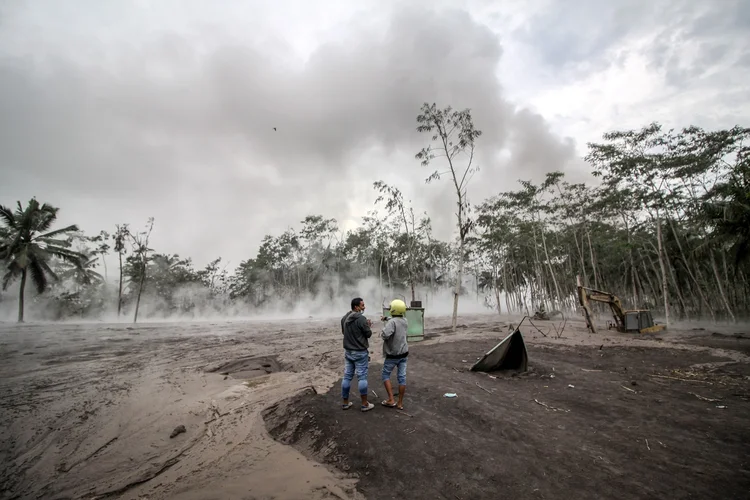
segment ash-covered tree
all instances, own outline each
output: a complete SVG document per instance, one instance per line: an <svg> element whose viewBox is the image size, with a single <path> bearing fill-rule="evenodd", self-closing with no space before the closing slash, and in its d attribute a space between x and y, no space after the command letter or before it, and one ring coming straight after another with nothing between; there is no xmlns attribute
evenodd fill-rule
<svg viewBox="0 0 750 500"><path fill-rule="evenodd" d="M407 207L404 201L402 193L399 188L389 185L382 181L377 181L372 186L380 193L375 203L385 202L385 206L389 216L395 219L396 227L404 229L403 238L406 249L406 260L407 280L411 293L411 300L416 301L415 287L416 283L420 241L420 230L426 227L422 221L418 223L412 206ZM401 233L397 228L396 234Z"/></svg>
<svg viewBox="0 0 750 500"><path fill-rule="evenodd" d="M93 249L88 252L89 257L100 256L104 272L103 283L106 287L106 282L108 278L107 268L105 256L108 254L111 248L108 242L110 235L107 231L101 230L98 235L86 238L87 240L95 245Z"/></svg>
<svg viewBox="0 0 750 500"><path fill-rule="evenodd" d="M145 230L138 233L133 233L129 231L127 234L130 239L134 264L138 271L137 283L137 292L135 309L133 322L137 323L140 302L147 274L147 270L149 259L149 254L153 252L149 246L149 240L154 224L154 217L148 219Z"/></svg>
<svg viewBox="0 0 750 500"><path fill-rule="evenodd" d="M123 256L125 256L127 252L126 244L129 231L127 224L117 224L115 233L112 236L114 243L114 250L118 253L119 268L118 295L117 314L119 319L122 309L123 301L122 297L123 293Z"/></svg>
<svg viewBox="0 0 750 500"><path fill-rule="evenodd" d="M457 196L457 224L459 240L457 260L457 274L454 298L452 321L452 330L456 330L459 296L461 291L465 254L465 243L472 224L469 218L469 205L467 191L467 186L474 174L479 170L474 164L475 142L482 132L474 127L470 109L458 111L449 107L440 110L435 103L431 104L424 103L417 118L419 132L430 134L431 140L430 144L415 155L423 166L429 166L435 159L444 158L448 165L448 171L435 170L425 181L429 182L440 179L442 175L449 175Z"/></svg>
<svg viewBox="0 0 750 500"><path fill-rule="evenodd" d="M4 235L0 243L0 258L8 267L3 279L3 290L14 280L20 277L18 322L24 322L24 296L27 279L30 275L39 294L47 290L49 277L56 280L59 278L49 265L49 261L54 258L62 259L80 270L85 256L70 249L70 242L60 238L78 230L76 224L55 230L50 230L57 219L58 208L48 204L41 204L35 199L31 199L25 208L18 202L16 211L4 206L0 206L0 219L5 227Z"/></svg>

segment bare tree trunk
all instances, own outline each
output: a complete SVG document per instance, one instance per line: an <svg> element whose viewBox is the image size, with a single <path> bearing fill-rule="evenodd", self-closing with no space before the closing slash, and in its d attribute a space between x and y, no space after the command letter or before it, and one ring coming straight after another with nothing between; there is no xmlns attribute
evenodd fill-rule
<svg viewBox="0 0 750 500"><path fill-rule="evenodd" d="M713 250L709 250L711 261L712 267L716 281L717 286L721 297L725 307L732 320L733 323L736 323L736 319L731 307L728 301L723 287L721 281L722 281L719 272L716 262Z"/></svg>
<svg viewBox="0 0 750 500"><path fill-rule="evenodd" d="M122 302L123 275L122 258L122 252L118 252L119 258L119 278L118 301L118 306L117 311L118 319L121 314Z"/></svg>
<svg viewBox="0 0 750 500"><path fill-rule="evenodd" d="M381 253L379 265L379 283L380 287L381 301L384 299L383 290L383 254Z"/></svg>
<svg viewBox="0 0 750 500"><path fill-rule="evenodd" d="M736 305L736 283L734 287L733 284L729 279L728 269L726 256L726 252L721 252L723 266L724 276L724 282L728 288L727 298L728 298L730 304ZM734 295L734 297L731 296Z"/></svg>
<svg viewBox="0 0 750 500"><path fill-rule="evenodd" d="M459 246L458 267L456 285L454 293L452 320L452 331L455 332L457 325L457 320L459 297L461 289L464 261L464 252L465 238L463 234L463 211L462 200L459 199L458 219L459 235Z"/></svg>
<svg viewBox="0 0 750 500"><path fill-rule="evenodd" d="M592 266L593 276L594 274L594 288L597 289L599 288L598 281L598 277L596 261L594 254L593 248L590 235L590 232L588 228L588 224L586 224L586 233L588 242L590 258Z"/></svg>
<svg viewBox="0 0 750 500"><path fill-rule="evenodd" d="M135 309L134 319L133 324L137 323L137 319L139 310L139 306L142 292L143 286L145 279L146 267L144 262L142 271L140 279Z"/></svg>
<svg viewBox="0 0 750 500"><path fill-rule="evenodd" d="M545 256L547 263L552 279L554 285L557 298L552 301L552 310L557 309L557 302L561 297L560 289L549 257L546 241L543 228L540 228L540 231L542 239Z"/></svg>
<svg viewBox="0 0 750 500"><path fill-rule="evenodd" d="M585 268L585 262L583 252L583 243L579 241L577 235L577 231L573 230L573 234L580 261L581 268L584 278L584 283L588 283L587 272Z"/></svg>
<svg viewBox="0 0 750 500"><path fill-rule="evenodd" d="M538 288L538 292L534 292L534 287L532 284L531 294L532 309L538 310L536 303L537 299L536 295L539 295L538 299L543 303L545 284L542 274L542 267L538 251L538 243L536 239L536 233L535 228L532 224L532 232L534 243L534 250L535 264L534 266L537 277L536 284L536 288Z"/></svg>
<svg viewBox="0 0 750 500"><path fill-rule="evenodd" d="M386 263L386 268L388 283L389 296L393 296L392 282L390 272L390 265L387 260Z"/></svg>
<svg viewBox="0 0 750 500"><path fill-rule="evenodd" d="M511 309L511 301L509 295L509 291L507 279L506 266L505 262L503 262L502 272L503 274L503 282L506 305L506 309L510 315Z"/></svg>
<svg viewBox="0 0 750 500"><path fill-rule="evenodd" d="M664 303L665 321L666 326L669 327L670 321L669 309L668 290L667 274L665 266L662 239L662 234L661 221L658 208L656 212L657 231L658 253L658 259L661 271L662 285L662 290Z"/></svg>
<svg viewBox="0 0 750 500"><path fill-rule="evenodd" d="M634 261L632 245L631 236L627 219L624 212L621 212L621 216L623 220L626 232L626 236L627 240L629 257L630 263L630 271L632 286L633 299L634 303L637 307L640 301L638 295L636 283L636 271Z"/></svg>
<svg viewBox="0 0 750 500"><path fill-rule="evenodd" d="M18 323L24 323L24 302L25 288L27 277L27 268L24 267L22 270L22 274L19 292L19 298L18 319Z"/></svg>
<svg viewBox="0 0 750 500"><path fill-rule="evenodd" d="M654 284L652 280L650 275L649 270L646 266L646 260L640 250L638 251L645 278L649 286L650 292L652 297L654 301L654 306L656 306L656 301L658 298L657 292L658 288ZM656 275L658 272L653 264L649 258L649 264L652 268Z"/></svg>
<svg viewBox="0 0 750 500"><path fill-rule="evenodd" d="M495 294L496 302L496 306L498 314L502 314L500 298L500 293L498 285L499 276L496 262L493 265L493 286Z"/></svg>
<svg viewBox="0 0 750 500"><path fill-rule="evenodd" d="M696 278L691 269L690 264L685 254L673 221L672 218L668 219L671 230L677 244L681 257L685 263L685 267L689 276L694 283L701 300L710 312L713 321L715 321L714 312L709 303L704 293L700 283Z"/></svg>

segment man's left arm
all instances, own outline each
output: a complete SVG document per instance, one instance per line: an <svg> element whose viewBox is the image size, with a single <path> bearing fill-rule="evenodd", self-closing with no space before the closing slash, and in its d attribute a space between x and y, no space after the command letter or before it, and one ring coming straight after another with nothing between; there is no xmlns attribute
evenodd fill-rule
<svg viewBox="0 0 750 500"><path fill-rule="evenodd" d="M381 338L385 340L388 340L395 332L395 323L394 321L390 321L385 324L385 326L381 334Z"/></svg>
<svg viewBox="0 0 750 500"><path fill-rule="evenodd" d="M368 320L363 316L359 317L360 327L365 337L369 339L372 335L372 331L370 325L370 321Z"/></svg>

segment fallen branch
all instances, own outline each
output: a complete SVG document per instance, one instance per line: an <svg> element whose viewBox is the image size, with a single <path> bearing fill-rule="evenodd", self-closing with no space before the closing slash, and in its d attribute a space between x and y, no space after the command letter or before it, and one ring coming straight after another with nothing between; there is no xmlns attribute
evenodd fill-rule
<svg viewBox="0 0 750 500"><path fill-rule="evenodd" d="M406 416L410 418L414 418L414 415L412 415L402 410L398 410L397 408L396 415L402 415Z"/></svg>
<svg viewBox="0 0 750 500"><path fill-rule="evenodd" d="M636 393L638 392L634 390L623 385L621 385L622 388L628 391L635 393Z"/></svg>
<svg viewBox="0 0 750 500"><path fill-rule="evenodd" d="M645 439L645 442L648 450L651 451L651 449L648 442L648 439Z"/></svg>
<svg viewBox="0 0 750 500"><path fill-rule="evenodd" d="M557 411L569 412L570 410L554 407L540 401L534 398L534 402L550 410Z"/></svg>
<svg viewBox="0 0 750 500"><path fill-rule="evenodd" d="M528 322L540 333L541 333L545 338L549 336L543 332L534 324L528 316L527 316L523 319L528 319ZM519 322L519 326L520 328L520 324ZM523 320L522 321L523 323Z"/></svg>
<svg viewBox="0 0 750 500"><path fill-rule="evenodd" d="M713 385L713 382L707 382L709 381L688 379L675 377L667 376L653 374L649 374L649 376L659 378L674 380L682 381L686 382L703 383Z"/></svg>
<svg viewBox="0 0 750 500"><path fill-rule="evenodd" d="M722 400L720 399L714 399L701 396L695 393L689 392L687 393L691 395L692 395L699 399L703 401L712 402L719 402Z"/></svg>
<svg viewBox="0 0 750 500"><path fill-rule="evenodd" d="M557 338L560 339L567 324L567 317L562 313L560 314L563 314L563 322L557 335Z"/></svg>
<svg viewBox="0 0 750 500"><path fill-rule="evenodd" d="M375 397L375 398L379 398L378 397L377 393L373 390L371 388L371 391Z"/></svg>
<svg viewBox="0 0 750 500"><path fill-rule="evenodd" d="M566 317L562 311L560 311L561 317L562 315L563 320L561 323L561 327L558 329L556 325L552 322L552 326L555 331L555 337L558 339L562 338L561 337L567 322L567 318Z"/></svg>
<svg viewBox="0 0 750 500"><path fill-rule="evenodd" d="M587 372L600 372L603 370L593 369L587 369L583 368L580 370Z"/></svg>
<svg viewBox="0 0 750 500"><path fill-rule="evenodd" d="M493 393L489 390L483 387L477 382L476 381L476 386L488 393L491 394Z"/></svg>

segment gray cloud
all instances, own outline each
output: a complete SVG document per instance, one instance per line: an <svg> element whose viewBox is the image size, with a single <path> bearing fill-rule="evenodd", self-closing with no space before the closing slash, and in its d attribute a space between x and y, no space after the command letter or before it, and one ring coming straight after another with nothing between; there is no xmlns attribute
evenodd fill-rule
<svg viewBox="0 0 750 500"><path fill-rule="evenodd" d="M17 45L0 46L0 167L4 171L0 197L5 204L34 195L62 207L64 221L77 222L91 232L125 221L139 226L150 215L157 217L153 243L158 250L190 255L201 263L217 255L227 256L235 262L251 256L264 233L281 231L313 212L344 220L369 209L374 197L371 186L376 179L397 180L418 207L429 209L439 236L450 235L454 200L443 198L449 187L423 185L428 172L412 157L428 139L415 131L417 111L424 101L473 109L477 126L484 131L479 147L480 174L474 179L472 201L515 186L516 178L539 178L545 171L567 167L576 161L572 142L554 137L541 117L514 107L504 99L496 70L502 51L496 35L465 12L411 8L393 15L385 32L374 28L350 29L347 38L319 46L303 65L289 66L288 48L220 39L220 43L208 44L196 37L165 31L130 44L83 38L83 53L46 47L37 54L20 53ZM17 10L5 22L14 23L24 13Z"/></svg>
<svg viewBox="0 0 750 500"><path fill-rule="evenodd" d="M616 51L625 39L651 38L650 58L652 71L666 71L666 79L672 85L684 88L688 79L700 77L735 56L734 49L746 54L750 48L750 44L740 42L750 30L750 4L742 0L728 0L720 4L695 2L690 0L654 1L648 0L614 0L606 3L593 0L576 0L568 2L552 2L533 16L517 31L520 40L535 47L540 58L556 78L571 82L590 73L622 62ZM682 51L690 43L690 51Z"/></svg>

